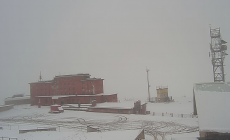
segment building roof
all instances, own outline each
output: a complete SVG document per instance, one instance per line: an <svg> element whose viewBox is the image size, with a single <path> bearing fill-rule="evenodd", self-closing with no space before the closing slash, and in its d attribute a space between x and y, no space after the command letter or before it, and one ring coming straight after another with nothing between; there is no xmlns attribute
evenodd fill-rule
<svg viewBox="0 0 230 140"><path fill-rule="evenodd" d="M82 76L86 77L84 76L90 77L82 80L80 81L86 81L99 80L103 80L105 79L97 78L90 78L91 75L87 73L83 74L85 73L78 73L80 74L75 74L63 75L55 76L54 78L70 77ZM48 81L44 81L32 82L28 84L39 83L52 83L55 81L53 80L49 80Z"/></svg>
<svg viewBox="0 0 230 140"><path fill-rule="evenodd" d="M30 96L24 96L22 97L9 97L4 99L4 101L10 101L17 100L21 100L30 99Z"/></svg>
<svg viewBox="0 0 230 140"><path fill-rule="evenodd" d="M92 76L90 74L86 73L78 73L80 74L75 74L63 75L55 76L55 78L66 77L80 76Z"/></svg>
<svg viewBox="0 0 230 140"><path fill-rule="evenodd" d="M217 82L219 83L205 83L195 84L194 86L194 90L196 106L198 115L199 123L199 127L200 131L209 132L230 133L230 114L228 108L230 105L230 100L229 102L230 96L230 87L229 83L221 83Z"/></svg>
<svg viewBox="0 0 230 140"><path fill-rule="evenodd" d="M79 81L88 81L99 80L103 80L105 79L97 78L87 78Z"/></svg>
<svg viewBox="0 0 230 140"><path fill-rule="evenodd" d="M194 90L199 91L209 91L224 92L230 92L230 82L211 82L209 83L195 83L194 86Z"/></svg>
<svg viewBox="0 0 230 140"><path fill-rule="evenodd" d="M92 96L93 97L97 96L101 96L105 95L103 96L110 95L116 95L114 94L106 94L103 93L99 94L92 94L86 95L88 94L76 95L52 95L38 96L34 96L36 97L45 98L49 97L53 99L55 99L67 97L74 97L72 96L80 97L84 97L82 96L87 97Z"/></svg>
<svg viewBox="0 0 230 140"><path fill-rule="evenodd" d="M81 96L79 97L86 96L103 96L114 95L118 93L112 94L101 93L99 94L83 94L77 95L78 97Z"/></svg>
<svg viewBox="0 0 230 140"><path fill-rule="evenodd" d="M28 84L39 83L53 83L53 80L46 80L48 81L44 81L32 82Z"/></svg>
<svg viewBox="0 0 230 140"><path fill-rule="evenodd" d="M75 95L54 95L50 96L46 95L48 96L36 96L34 97L45 98L49 97L53 99L57 99L67 97L77 96Z"/></svg>

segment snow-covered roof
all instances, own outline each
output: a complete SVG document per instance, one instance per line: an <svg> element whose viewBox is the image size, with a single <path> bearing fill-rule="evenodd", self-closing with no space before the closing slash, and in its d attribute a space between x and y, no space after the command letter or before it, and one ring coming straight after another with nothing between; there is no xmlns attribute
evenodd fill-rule
<svg viewBox="0 0 230 140"><path fill-rule="evenodd" d="M118 93L111 94L105 93L101 93L99 94L86 94L76 95L79 96L96 96L109 95L113 95Z"/></svg>
<svg viewBox="0 0 230 140"><path fill-rule="evenodd" d="M54 105L50 105L53 106L60 107L62 105L55 104Z"/></svg>
<svg viewBox="0 0 230 140"><path fill-rule="evenodd" d="M209 83L198 83L194 84L194 90L197 91L209 91L224 92L230 92L230 82L211 82Z"/></svg>
<svg viewBox="0 0 230 140"><path fill-rule="evenodd" d="M28 84L39 83L53 83L53 80L46 80L48 81L44 81L32 82Z"/></svg>
<svg viewBox="0 0 230 140"><path fill-rule="evenodd" d="M30 96L25 96L23 97L9 97L4 99L4 101L10 101L17 100L21 100L30 99Z"/></svg>
<svg viewBox="0 0 230 140"><path fill-rule="evenodd" d="M37 97L42 98L49 97L53 99L56 99L66 97L77 96L75 95L56 95L52 96L34 96Z"/></svg>
<svg viewBox="0 0 230 140"><path fill-rule="evenodd" d="M99 103L94 107L89 107L92 108L102 108L117 109L133 109L134 107L134 102L125 102L119 103L121 102L107 102L105 103Z"/></svg>
<svg viewBox="0 0 230 140"><path fill-rule="evenodd" d="M230 87L229 83L203 83L201 84L195 84L194 90L197 110L199 122L199 127L200 131L209 132L211 132L230 133L230 114L228 110L228 108L230 105L230 100L229 102L230 96Z"/></svg>
<svg viewBox="0 0 230 140"><path fill-rule="evenodd" d="M87 78L80 81L88 81L99 80L103 80L105 79L97 78Z"/></svg>
<svg viewBox="0 0 230 140"><path fill-rule="evenodd" d="M44 98L51 97L49 98L56 99L66 97L70 97L75 96L79 97L86 96L93 96L91 97L106 95L115 95L113 94L106 94L103 93L99 94L89 94L75 95L52 95L40 96L36 96L34 97Z"/></svg>
<svg viewBox="0 0 230 140"><path fill-rule="evenodd" d="M55 76L55 78L63 77L67 77L80 76L92 76L90 74L86 73L78 73L80 74L75 74L63 75Z"/></svg>

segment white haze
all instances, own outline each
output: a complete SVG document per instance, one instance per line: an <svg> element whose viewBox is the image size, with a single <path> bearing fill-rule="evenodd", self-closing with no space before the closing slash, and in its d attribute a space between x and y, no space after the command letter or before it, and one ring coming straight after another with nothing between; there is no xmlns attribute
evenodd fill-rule
<svg viewBox="0 0 230 140"><path fill-rule="evenodd" d="M28 83L37 81L41 70L43 80L51 80L55 75L64 74L90 73L93 77L104 78L104 91L107 93L118 93L119 98L147 98L147 89L146 66L150 69L149 74L151 96L156 96L156 86L168 86L170 95L174 96L181 95L192 95L193 83L202 82L209 82L213 81L213 77L211 61L208 55L210 39L209 30L210 23L213 28L220 27L222 36L224 40L230 43L230 21L228 17L230 1L226 0L205 0L201 1L197 0L190 1L178 0L173 1L169 0L158 1L122 0L111 1L101 0L78 1L44 0L34 1L24 0L16 1L10 0L0 1L0 104L3 104L3 99L14 94L24 93L28 95L30 92ZM225 60L226 65L225 69L227 82L229 81L230 59L228 55Z"/></svg>

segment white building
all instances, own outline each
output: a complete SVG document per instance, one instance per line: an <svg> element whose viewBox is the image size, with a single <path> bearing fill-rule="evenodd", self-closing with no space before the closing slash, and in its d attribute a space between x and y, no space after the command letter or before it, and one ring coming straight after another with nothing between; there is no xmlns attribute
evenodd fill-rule
<svg viewBox="0 0 230 140"><path fill-rule="evenodd" d="M230 103L230 82L224 82L226 83L220 82L215 82L210 83L198 83L194 84L193 94L194 96L194 114L198 116L199 124L200 138L197 139L204 140L208 139L210 140L215 139L219 139L223 140L228 139L230 138L230 109L229 111Z"/></svg>

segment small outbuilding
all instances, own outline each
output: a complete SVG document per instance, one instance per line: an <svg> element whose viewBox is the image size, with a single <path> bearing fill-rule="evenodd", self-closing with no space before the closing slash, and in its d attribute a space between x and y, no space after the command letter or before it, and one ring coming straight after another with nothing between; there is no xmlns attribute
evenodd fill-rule
<svg viewBox="0 0 230 140"><path fill-rule="evenodd" d="M88 108L89 113L90 112L94 112L109 113L127 114L141 114L145 115L146 113L146 103L142 104L141 105L141 101L137 101L133 103L134 102L119 102L113 103L109 102L103 103L98 103L97 105L96 101L93 101L92 104L92 106Z"/></svg>
<svg viewBox="0 0 230 140"><path fill-rule="evenodd" d="M64 112L63 107L62 109L61 105L58 105L54 104L56 105L51 105L50 108L50 113L59 113Z"/></svg>

